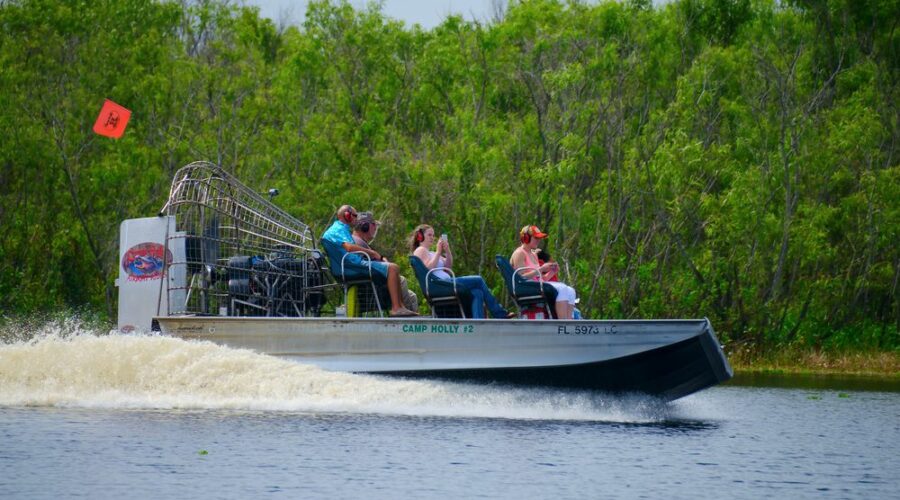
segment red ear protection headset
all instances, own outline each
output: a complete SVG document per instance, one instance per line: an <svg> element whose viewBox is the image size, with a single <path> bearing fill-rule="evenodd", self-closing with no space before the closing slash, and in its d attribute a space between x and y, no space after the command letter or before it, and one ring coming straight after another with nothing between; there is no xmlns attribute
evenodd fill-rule
<svg viewBox="0 0 900 500"><path fill-rule="evenodd" d="M343 217L345 222L349 224L356 215L354 210L351 206L344 214Z"/></svg>
<svg viewBox="0 0 900 500"><path fill-rule="evenodd" d="M523 244L527 244L530 243L532 237L529 233L533 226L529 227L527 230L520 235L520 238Z"/></svg>
<svg viewBox="0 0 900 500"><path fill-rule="evenodd" d="M423 242L425 238L424 234L424 230L420 228L416 231L415 240L418 242Z"/></svg>

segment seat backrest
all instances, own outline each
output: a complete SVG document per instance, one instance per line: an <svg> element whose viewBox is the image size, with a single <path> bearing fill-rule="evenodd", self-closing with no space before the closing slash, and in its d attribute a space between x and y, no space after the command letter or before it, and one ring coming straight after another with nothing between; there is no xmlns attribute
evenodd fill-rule
<svg viewBox="0 0 900 500"><path fill-rule="evenodd" d="M424 294L427 288L426 283L426 278L428 270L427 268L420 258L414 255L409 255L409 261L421 289Z"/></svg>
<svg viewBox="0 0 900 500"><path fill-rule="evenodd" d="M497 266L503 279L505 285L510 294L512 293L512 277L514 271L508 259L501 255L495 255L495 261Z"/></svg>
<svg viewBox="0 0 900 500"><path fill-rule="evenodd" d="M346 252L343 248L332 242L324 238L323 237L320 241L321 246L325 251L329 264L329 268L332 274L336 278L343 278L341 271L341 260Z"/></svg>

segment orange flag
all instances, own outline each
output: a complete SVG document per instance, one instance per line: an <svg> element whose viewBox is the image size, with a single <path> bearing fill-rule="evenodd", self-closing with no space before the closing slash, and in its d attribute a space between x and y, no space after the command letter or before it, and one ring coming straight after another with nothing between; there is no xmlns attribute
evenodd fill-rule
<svg viewBox="0 0 900 500"><path fill-rule="evenodd" d="M122 136L130 118L131 111L119 105L108 99L106 99L93 128L94 132L100 135L117 139Z"/></svg>

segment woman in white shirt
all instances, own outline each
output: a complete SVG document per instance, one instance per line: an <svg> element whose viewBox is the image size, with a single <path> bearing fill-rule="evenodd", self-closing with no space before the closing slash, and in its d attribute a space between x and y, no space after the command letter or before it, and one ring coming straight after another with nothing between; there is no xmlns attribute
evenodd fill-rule
<svg viewBox="0 0 900 500"><path fill-rule="evenodd" d="M437 268L451 268L453 263L453 257L449 242L443 238L436 240L434 229L425 223L417 227L410 236L409 243L412 254L419 258L429 270ZM515 317L514 313L509 312L501 306L493 295L482 277L477 275L457 277L454 279L457 289L467 290L472 295L472 318L483 318L485 305L494 318L503 319ZM449 274L439 269L431 274L438 279L447 280L453 279ZM436 251L429 250L435 246L437 240Z"/></svg>

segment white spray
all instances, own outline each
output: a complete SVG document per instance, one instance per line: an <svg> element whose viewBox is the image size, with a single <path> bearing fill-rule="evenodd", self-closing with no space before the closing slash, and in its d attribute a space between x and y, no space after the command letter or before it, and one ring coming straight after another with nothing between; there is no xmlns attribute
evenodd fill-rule
<svg viewBox="0 0 900 500"><path fill-rule="evenodd" d="M655 422L667 418L668 407L644 398L612 398L588 392L527 389L400 379L332 372L248 351L219 346L208 342L192 342L162 336L101 334L74 323L45 325L37 331L14 335L11 343L0 344L0 406L36 406L169 409L226 409L309 412L340 412L528 419L589 420L624 422Z"/></svg>

